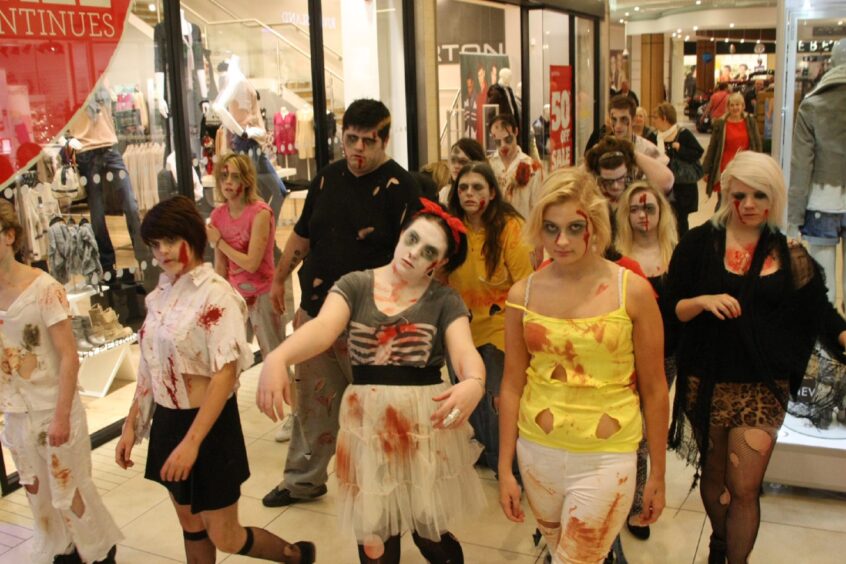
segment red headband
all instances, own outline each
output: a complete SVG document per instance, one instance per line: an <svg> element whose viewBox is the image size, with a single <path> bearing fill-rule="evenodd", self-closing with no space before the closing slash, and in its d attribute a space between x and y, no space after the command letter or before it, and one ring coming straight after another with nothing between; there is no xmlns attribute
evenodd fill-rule
<svg viewBox="0 0 846 564"><path fill-rule="evenodd" d="M418 217L422 215L433 215L443 219L451 230L456 246L460 246L460 234L466 234L467 230L461 220L447 213L440 205L425 198L420 197L420 201L422 205L422 209L413 216Z"/></svg>

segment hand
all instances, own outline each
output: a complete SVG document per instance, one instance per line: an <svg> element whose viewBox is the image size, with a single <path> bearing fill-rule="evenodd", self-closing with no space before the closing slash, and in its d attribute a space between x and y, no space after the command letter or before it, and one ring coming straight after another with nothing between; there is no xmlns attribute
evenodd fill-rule
<svg viewBox="0 0 846 564"><path fill-rule="evenodd" d="M254 139L265 135L264 129L254 126L250 126L245 128L245 133L250 139Z"/></svg>
<svg viewBox="0 0 846 564"><path fill-rule="evenodd" d="M839 334L838 338L838 342L845 350L846 348L846 331L844 331Z"/></svg>
<svg viewBox="0 0 846 564"><path fill-rule="evenodd" d="M680 149L680 143L676 141L677 142L673 142L671 146L677 151Z"/></svg>
<svg viewBox="0 0 846 564"><path fill-rule="evenodd" d="M710 175L708 174L704 174L703 177L703 179L706 185L708 184Z"/></svg>
<svg viewBox="0 0 846 564"><path fill-rule="evenodd" d="M211 224L206 225L207 236L209 241L212 245L216 245L221 238L220 232L215 226Z"/></svg>
<svg viewBox="0 0 846 564"><path fill-rule="evenodd" d="M284 418L284 403L291 405L291 395L287 364L274 353L270 353L263 364L256 394L256 402L261 412L268 416L271 420L275 422Z"/></svg>
<svg viewBox="0 0 846 564"><path fill-rule="evenodd" d="M509 471L506 473L500 471L499 476L500 504L505 515L509 520L520 523L524 521L525 515L522 509L520 501L521 497L521 489L513 473Z"/></svg>
<svg viewBox="0 0 846 564"><path fill-rule="evenodd" d="M788 223L786 234L789 239L796 240L800 239L801 235L801 226L790 223Z"/></svg>
<svg viewBox="0 0 846 564"><path fill-rule="evenodd" d="M62 416L54 415L53 419L50 424L48 430L48 444L53 447L57 447L63 445L69 440L70 432L70 415Z"/></svg>
<svg viewBox="0 0 846 564"><path fill-rule="evenodd" d="M74 151L80 151L83 147L82 143L77 139L75 138L71 138L67 143L68 146Z"/></svg>
<svg viewBox="0 0 846 564"><path fill-rule="evenodd" d="M135 433L130 425L125 425L119 441L116 446L115 459L117 465L124 469L134 466L134 463L131 459L131 452L135 443Z"/></svg>
<svg viewBox="0 0 846 564"><path fill-rule="evenodd" d="M459 416L449 427L456 428L463 424L469 417L484 394L484 382L474 379L466 379L450 387L442 394L433 398L433 401L443 402L439 408L431 417L434 428L444 429L443 421L455 407L461 412Z"/></svg>
<svg viewBox="0 0 846 564"><path fill-rule="evenodd" d="M163 98L161 98L156 101L156 105L159 112L163 118L167 118L169 115L169 107L166 100Z"/></svg>
<svg viewBox="0 0 846 564"><path fill-rule="evenodd" d="M197 458L198 452L198 447L184 438L173 451L165 462L160 472L160 476L163 481L179 481L186 480Z"/></svg>
<svg viewBox="0 0 846 564"><path fill-rule="evenodd" d="M700 304L703 310L711 313L720 320L731 319L735 319L741 315L741 308L739 303L735 298L728 294L721 294L717 295L704 295L699 297Z"/></svg>
<svg viewBox="0 0 846 564"><path fill-rule="evenodd" d="M272 308L277 314L281 315L285 313L285 280L279 280L275 274L272 281L270 296Z"/></svg>
<svg viewBox="0 0 846 564"><path fill-rule="evenodd" d="M656 522L660 516L665 506L665 481L661 478L657 478L650 474L645 485L643 495L643 508L642 512L638 518L640 522L640 526L645 526Z"/></svg>

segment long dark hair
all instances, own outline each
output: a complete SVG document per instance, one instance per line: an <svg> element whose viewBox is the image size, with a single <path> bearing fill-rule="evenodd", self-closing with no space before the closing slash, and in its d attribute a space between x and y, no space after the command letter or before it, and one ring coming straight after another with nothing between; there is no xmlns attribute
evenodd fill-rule
<svg viewBox="0 0 846 564"><path fill-rule="evenodd" d="M485 242L482 250L485 260L487 276L491 280L502 256L502 248L500 238L507 222L511 218L522 218L515 208L510 204L504 201L502 192L492 169L486 162L471 162L463 167L459 172L451 188L448 204L448 208L451 214L463 220L467 217L460 203L457 189L462 177L469 173L476 173L481 175L487 183L493 195L482 215L482 219L485 227Z"/></svg>

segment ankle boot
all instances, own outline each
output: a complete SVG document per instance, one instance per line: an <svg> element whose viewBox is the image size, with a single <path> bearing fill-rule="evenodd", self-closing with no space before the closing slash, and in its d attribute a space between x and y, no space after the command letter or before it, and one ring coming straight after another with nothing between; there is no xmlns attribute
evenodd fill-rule
<svg viewBox="0 0 846 564"><path fill-rule="evenodd" d="M82 325L83 333L87 341L92 345L96 347L101 346L105 344L105 339L103 336L96 333L93 328L90 317L82 316L80 317Z"/></svg>
<svg viewBox="0 0 846 564"><path fill-rule="evenodd" d="M82 317L74 316L72 319L72 328L78 352L87 352L93 349L93 346L86 340L82 322Z"/></svg>
<svg viewBox="0 0 846 564"><path fill-rule="evenodd" d="M124 327L119 323L117 314L112 308L106 308L102 313L102 318L106 335L109 340L114 340L130 336L132 332L131 328Z"/></svg>
<svg viewBox="0 0 846 564"><path fill-rule="evenodd" d="M103 310L99 304L94 304L89 311L89 317L91 325L91 333L94 338L104 344L109 340L105 322L103 318Z"/></svg>
<svg viewBox="0 0 846 564"><path fill-rule="evenodd" d="M709 549L708 564L725 564L727 557L727 548L726 541L717 537L712 533L709 543Z"/></svg>

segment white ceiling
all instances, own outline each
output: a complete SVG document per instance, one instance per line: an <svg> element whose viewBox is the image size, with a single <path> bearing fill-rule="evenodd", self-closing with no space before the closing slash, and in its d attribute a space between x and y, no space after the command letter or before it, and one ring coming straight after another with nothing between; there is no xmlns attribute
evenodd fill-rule
<svg viewBox="0 0 846 564"><path fill-rule="evenodd" d="M611 12L611 21L616 22L622 19L630 21L651 20L669 15L700 10L713 9L762 7L777 6L777 0L610 0L609 5Z"/></svg>

